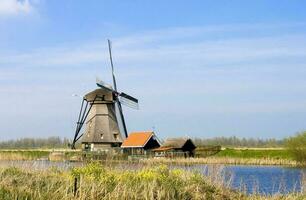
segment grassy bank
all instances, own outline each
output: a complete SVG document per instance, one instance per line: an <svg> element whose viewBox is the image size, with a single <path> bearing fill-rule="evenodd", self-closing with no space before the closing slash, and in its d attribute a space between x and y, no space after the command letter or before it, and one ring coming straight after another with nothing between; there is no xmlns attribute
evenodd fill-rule
<svg viewBox="0 0 306 200"><path fill-rule="evenodd" d="M222 164L235 164L258 165L286 165L295 166L299 164L295 161L290 153L285 149L275 148L277 149L271 148L261 148L251 149L241 148L243 149L237 148L238 149L231 148L227 148L210 157L196 159L189 161L195 163L197 162L202 163L213 164L217 163Z"/></svg>
<svg viewBox="0 0 306 200"><path fill-rule="evenodd" d="M262 148L261 150L260 148L254 149L241 149L227 148L214 155L214 157L222 157L239 158L252 159L250 158L259 159L276 159L289 160L293 160L293 158L291 154L285 149Z"/></svg>
<svg viewBox="0 0 306 200"><path fill-rule="evenodd" d="M23 150L19 150L15 149L17 150L0 150L0 160L32 160L49 159L54 157L55 159L59 157L61 158L61 160L69 159L75 156L78 156L82 153L78 151L72 151L64 149L59 149L55 150L49 149L37 149ZM53 153L55 156L52 157Z"/></svg>
<svg viewBox="0 0 306 200"><path fill-rule="evenodd" d="M204 176L195 172L189 172L178 169L170 169L165 166L159 166L155 167L149 166L137 170L123 169L117 169L112 166L108 167L97 164L89 164L88 166L80 168L75 168L69 171L62 171L54 168L42 171L35 171L28 169L8 168L0 170L0 199L70 199L218 199L230 199L249 199L304 199L306 196L300 193L296 194L269 196L261 196L255 195L249 196L226 188L217 174L213 174L209 176Z"/></svg>
<svg viewBox="0 0 306 200"><path fill-rule="evenodd" d="M24 150L26 151L20 150L1 150L0 153L0 160L35 160L43 158L48 158L48 157L50 153L49 151L35 150Z"/></svg>
<svg viewBox="0 0 306 200"><path fill-rule="evenodd" d="M169 159L171 158L165 158L147 159L141 160L141 162L154 164L152 163L169 164L184 164L188 165L197 164L220 164L241 165L278 165L295 166L299 166L299 165L296 161L283 159L260 158L256 159L257 158L242 158L220 157L209 157L207 158L175 158Z"/></svg>
<svg viewBox="0 0 306 200"><path fill-rule="evenodd" d="M225 149L214 155L209 157L203 158L181 159L183 158L169 159L155 159L151 158L146 160L146 162L174 163L183 164L195 164L199 163L206 164L236 164L259 165L284 165L295 166L299 164L293 160L292 155L283 149L270 149ZM38 149L34 150L0 150L0 160L33 160L48 159L53 161L74 160L80 160L82 156L81 151L74 151L62 149L55 150L49 149ZM117 159L127 159L127 156L122 156Z"/></svg>

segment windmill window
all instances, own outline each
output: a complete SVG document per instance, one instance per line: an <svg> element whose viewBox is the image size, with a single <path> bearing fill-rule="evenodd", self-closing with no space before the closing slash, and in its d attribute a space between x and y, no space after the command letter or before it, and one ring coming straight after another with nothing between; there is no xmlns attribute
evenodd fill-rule
<svg viewBox="0 0 306 200"><path fill-rule="evenodd" d="M117 140L118 138L118 134L114 134L114 139Z"/></svg>
<svg viewBox="0 0 306 200"><path fill-rule="evenodd" d="M100 134L100 138L103 139L103 134L104 133Z"/></svg>

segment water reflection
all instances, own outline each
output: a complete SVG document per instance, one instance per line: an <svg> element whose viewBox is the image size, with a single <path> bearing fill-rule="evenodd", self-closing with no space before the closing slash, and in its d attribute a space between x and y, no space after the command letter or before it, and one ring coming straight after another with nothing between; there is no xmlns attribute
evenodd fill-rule
<svg viewBox="0 0 306 200"><path fill-rule="evenodd" d="M278 166L263 166L243 165L239 166L235 165L218 165L220 171L216 173L216 165L194 165L192 166L185 166L184 168L186 169L199 171L204 174L210 177L214 175L215 173L217 177L223 177L223 182L233 188L250 194L252 193L256 193L268 195L272 195L278 193L284 194L294 192L301 192L305 186L305 182L306 168L298 168Z"/></svg>

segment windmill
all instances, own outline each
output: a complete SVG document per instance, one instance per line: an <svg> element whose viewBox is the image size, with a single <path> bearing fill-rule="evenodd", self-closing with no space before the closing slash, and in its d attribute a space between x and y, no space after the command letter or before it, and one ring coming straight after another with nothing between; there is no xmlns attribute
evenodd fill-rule
<svg viewBox="0 0 306 200"><path fill-rule="evenodd" d="M114 70L110 40L108 40L109 55L112 72L113 86L110 85L97 78L96 83L98 88L86 94L83 98L73 141L71 147L75 150L75 143L82 137L82 145L85 150L106 150L112 147L119 147L123 141L123 138L128 136L127 130L122 108L122 104L135 109L138 109L138 100L135 98L125 93L118 91ZM80 132L85 122L86 126L85 131L82 135ZM120 122L122 126L119 126Z"/></svg>

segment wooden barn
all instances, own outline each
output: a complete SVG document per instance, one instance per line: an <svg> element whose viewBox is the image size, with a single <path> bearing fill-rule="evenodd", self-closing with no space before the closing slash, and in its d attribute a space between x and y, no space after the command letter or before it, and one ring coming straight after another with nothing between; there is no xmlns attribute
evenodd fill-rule
<svg viewBox="0 0 306 200"><path fill-rule="evenodd" d="M194 155L194 151L196 148L195 144L193 142L190 138L170 138L166 140L162 146L156 149L154 149L155 155L157 157L193 157Z"/></svg>
<svg viewBox="0 0 306 200"><path fill-rule="evenodd" d="M124 153L126 153L130 155L144 155L148 154L152 150L156 148L160 147L160 143L153 131L149 131L145 132L133 132L129 134L128 138L125 139L122 144L121 147L122 148Z"/></svg>

